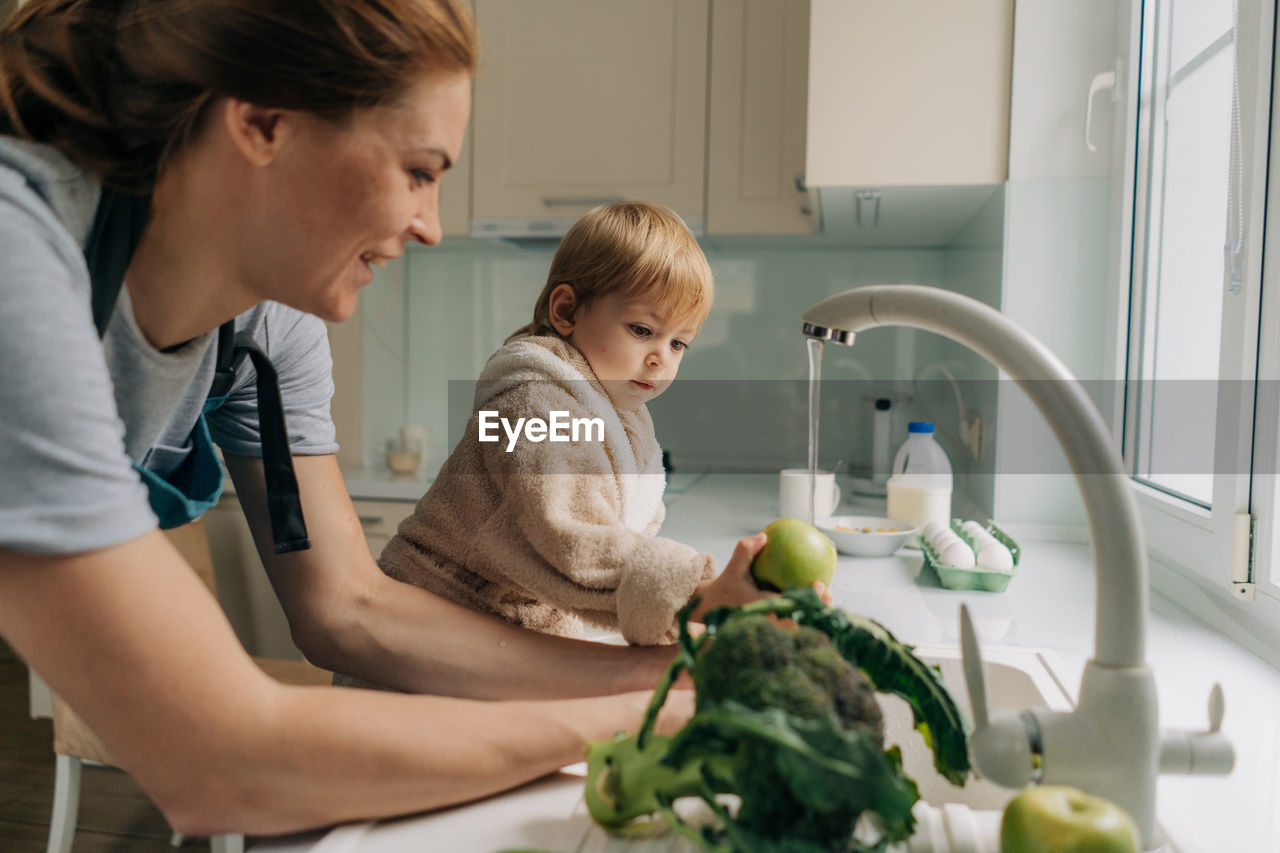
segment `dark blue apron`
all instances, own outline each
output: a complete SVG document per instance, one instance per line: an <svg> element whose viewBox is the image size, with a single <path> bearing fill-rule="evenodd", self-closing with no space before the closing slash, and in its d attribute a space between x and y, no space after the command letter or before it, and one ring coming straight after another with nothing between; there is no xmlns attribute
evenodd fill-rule
<svg viewBox="0 0 1280 853"><path fill-rule="evenodd" d="M308 549L310 544L304 520L286 430L277 374L267 355L247 333L236 334L232 320L218 330L217 366L213 384L189 438L190 454L166 478L133 463L148 492L150 504L164 530L178 527L198 518L218 501L224 486L225 473L215 451L205 416L223 405L235 380L235 371L246 355L255 363L258 411L270 521L276 554ZM127 268L150 213L150 197L123 196L104 188L84 252L91 278L93 317L100 338L104 335Z"/></svg>

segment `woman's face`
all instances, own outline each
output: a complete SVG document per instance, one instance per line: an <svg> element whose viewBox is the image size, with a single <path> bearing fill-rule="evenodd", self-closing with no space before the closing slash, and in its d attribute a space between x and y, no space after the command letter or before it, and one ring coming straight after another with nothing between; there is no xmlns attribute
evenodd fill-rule
<svg viewBox="0 0 1280 853"><path fill-rule="evenodd" d="M246 241L251 247L244 258L255 297L275 300L331 321L344 320L356 308L358 290L372 280L375 267L402 254L407 242L435 245L441 239L438 206L440 180L460 154L470 109L470 75L462 71L429 73L397 103L364 110L342 125L301 113L287 114L292 125L290 139L270 165L269 187L258 209L265 215Z"/></svg>

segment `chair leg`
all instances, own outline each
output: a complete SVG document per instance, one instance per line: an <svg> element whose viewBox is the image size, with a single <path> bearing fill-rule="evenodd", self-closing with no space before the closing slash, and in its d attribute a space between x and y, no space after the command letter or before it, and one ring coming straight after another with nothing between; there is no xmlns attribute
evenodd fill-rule
<svg viewBox="0 0 1280 853"><path fill-rule="evenodd" d="M70 853L74 838L78 813L81 784L81 760L73 756L57 754L55 765L55 785L47 853Z"/></svg>
<svg viewBox="0 0 1280 853"><path fill-rule="evenodd" d="M244 836L241 834L231 833L222 835L212 836L210 839L211 853L244 853Z"/></svg>

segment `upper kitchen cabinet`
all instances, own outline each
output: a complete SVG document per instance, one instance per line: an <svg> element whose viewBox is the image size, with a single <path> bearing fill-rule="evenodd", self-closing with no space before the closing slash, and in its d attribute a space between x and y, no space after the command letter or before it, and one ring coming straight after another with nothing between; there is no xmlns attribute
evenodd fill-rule
<svg viewBox="0 0 1280 853"><path fill-rule="evenodd" d="M472 134L469 127L459 156L441 182L439 187L438 212L443 234L449 237L468 236L471 216L471 138ZM474 3L464 0L472 8L474 13Z"/></svg>
<svg viewBox="0 0 1280 853"><path fill-rule="evenodd" d="M713 0L711 24L709 135L707 166L707 232L713 235L811 233L815 224L804 189L809 37L809 0Z"/></svg>
<svg viewBox="0 0 1280 853"><path fill-rule="evenodd" d="M476 87L472 149L471 234L478 236L557 234L599 202L630 198L666 203L697 227L703 222L707 102L708 0L475 0L476 17L484 45Z"/></svg>
<svg viewBox="0 0 1280 853"><path fill-rule="evenodd" d="M928 0L811 0L810 21L806 178L809 185L852 187L999 184L1007 178L1013 18L1013 0L971 0L961 3Z"/></svg>
<svg viewBox="0 0 1280 853"><path fill-rule="evenodd" d="M470 142L468 138L465 142L460 156L440 183L438 212L443 235L455 237L468 235L470 226L470 163L471 159Z"/></svg>

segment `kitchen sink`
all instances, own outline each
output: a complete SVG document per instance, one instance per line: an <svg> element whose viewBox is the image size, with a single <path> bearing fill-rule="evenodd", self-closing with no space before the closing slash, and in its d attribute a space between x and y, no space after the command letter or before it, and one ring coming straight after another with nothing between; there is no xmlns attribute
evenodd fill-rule
<svg viewBox="0 0 1280 853"><path fill-rule="evenodd" d="M904 769L916 781L922 799L935 807L954 802L976 810L1002 810L1015 792L971 776L963 788L955 787L933 769L931 753L914 727L910 707L898 697L880 695L880 703L885 716L886 742L898 744L902 749ZM1070 700L1048 663L1047 653L1017 648L984 648L985 672L990 712L1036 708L1071 710ZM968 720L973 720L958 649L916 647L915 652L918 657L941 669L943 680Z"/></svg>

